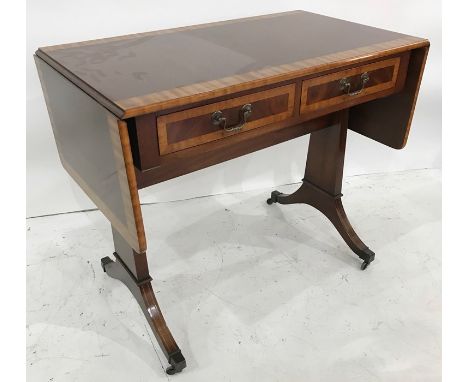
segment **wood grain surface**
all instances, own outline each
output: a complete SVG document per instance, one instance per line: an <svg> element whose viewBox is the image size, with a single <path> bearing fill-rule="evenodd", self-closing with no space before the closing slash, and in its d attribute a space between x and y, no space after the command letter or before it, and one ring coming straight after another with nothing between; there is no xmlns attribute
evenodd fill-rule
<svg viewBox="0 0 468 382"><path fill-rule="evenodd" d="M400 149L404 148L407 142L424 70L429 50L428 46L412 50L407 61L407 75L403 78L398 78L396 86L400 91L387 97L374 100L370 102L363 103L350 109L349 128L375 141L396 149Z"/></svg>
<svg viewBox="0 0 468 382"><path fill-rule="evenodd" d="M39 56L120 118L127 118L254 88L353 64L357 64L373 58L380 58L428 45L427 40L302 11L283 13L118 37L93 41L40 48L37 52Z"/></svg>
<svg viewBox="0 0 468 382"><path fill-rule="evenodd" d="M371 64L358 66L354 68L310 79L303 82L301 100L301 114L330 106L334 104L342 103L344 109L347 105L347 101L353 101L357 98L361 98L367 95L372 94L395 87L400 63L400 57L390 59L376 62ZM351 81L354 90L362 85L360 77L365 71L369 76L369 82L362 88L362 92L351 97L340 88L340 80L346 78Z"/></svg>
<svg viewBox="0 0 468 382"><path fill-rule="evenodd" d="M295 83L288 85L220 102L161 116L157 120L159 144L161 156L169 153L230 136L234 134L239 134L271 123L280 121L292 116L294 107ZM226 118L228 126L239 123L240 108L246 104L252 104L252 113L244 127L240 131L226 132L220 126L212 125L211 116L216 111L221 111Z"/></svg>
<svg viewBox="0 0 468 382"><path fill-rule="evenodd" d="M132 156L125 122L119 120L41 59L35 57L59 155L63 166L71 176L137 253L146 251L146 243Z"/></svg>

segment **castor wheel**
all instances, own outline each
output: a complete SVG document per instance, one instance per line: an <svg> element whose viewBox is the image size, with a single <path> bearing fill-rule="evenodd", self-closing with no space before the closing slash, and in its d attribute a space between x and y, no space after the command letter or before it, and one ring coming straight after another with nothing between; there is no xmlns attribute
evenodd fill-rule
<svg viewBox="0 0 468 382"><path fill-rule="evenodd" d="M361 266L361 270L365 270L368 266L370 263L366 261L364 261Z"/></svg>
<svg viewBox="0 0 468 382"><path fill-rule="evenodd" d="M106 266L111 263L113 263L113 259L112 261L109 257L105 257L101 259L101 266L104 272L106 272Z"/></svg>
<svg viewBox="0 0 468 382"><path fill-rule="evenodd" d="M267 204L270 205L274 203L278 202L278 196L281 195L282 195L282 193L276 190L272 192L270 198L267 199Z"/></svg>
<svg viewBox="0 0 468 382"><path fill-rule="evenodd" d="M178 350L170 355L169 356L169 360L170 366L166 368L166 373L169 375L173 375L177 373L180 373L186 366L186 361L182 354L180 350Z"/></svg>

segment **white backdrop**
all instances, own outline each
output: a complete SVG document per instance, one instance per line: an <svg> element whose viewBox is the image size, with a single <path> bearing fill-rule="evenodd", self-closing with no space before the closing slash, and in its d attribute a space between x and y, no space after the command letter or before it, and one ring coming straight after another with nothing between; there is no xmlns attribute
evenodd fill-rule
<svg viewBox="0 0 468 382"><path fill-rule="evenodd" d="M202 23L300 9L430 39L431 47L408 144L404 150L399 151L388 148L352 132L349 133L345 176L368 173L423 168L441 168L441 6L439 0L368 0L274 1L268 0L224 2L212 0L158 2L154 0L81 0L77 2L65 2L61 0L28 1L27 8L27 217L87 209L95 207L61 167L55 146L46 108L32 56L37 47ZM140 192L142 202L178 200L198 196L268 187L298 181L302 178L307 148L307 136L291 141L145 189Z"/></svg>

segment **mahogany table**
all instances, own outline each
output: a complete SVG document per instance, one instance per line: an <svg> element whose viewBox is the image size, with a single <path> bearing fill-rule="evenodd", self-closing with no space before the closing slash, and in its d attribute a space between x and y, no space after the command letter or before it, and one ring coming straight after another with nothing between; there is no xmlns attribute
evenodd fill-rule
<svg viewBox="0 0 468 382"><path fill-rule="evenodd" d="M406 144L429 45L427 40L302 11L289 12L40 48L36 51L35 58L59 154L63 166L111 223L115 249L115 261L105 256L100 263L108 275L125 283L141 307L170 365L166 373L175 374L185 368L186 362L164 319L152 288L146 254L146 242L138 190L264 148L307 134L310 140L303 184L290 196L274 190L267 202L283 204L304 203L316 208L330 220L353 252L363 260L361 269L365 269L374 258L374 253L361 241L348 220L341 201L341 191L347 129L353 130L390 148L401 149Z"/></svg>

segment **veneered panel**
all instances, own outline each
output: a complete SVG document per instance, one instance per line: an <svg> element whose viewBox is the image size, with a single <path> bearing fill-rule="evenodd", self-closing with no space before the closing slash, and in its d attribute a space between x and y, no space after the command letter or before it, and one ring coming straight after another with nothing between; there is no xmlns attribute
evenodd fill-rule
<svg viewBox="0 0 468 382"><path fill-rule="evenodd" d="M297 77L368 60L370 56L386 56L427 44L427 40L346 21L302 11L282 13L194 26L42 48L37 51L38 55L119 117L126 118L243 90L287 80Z"/></svg>
<svg viewBox="0 0 468 382"><path fill-rule="evenodd" d="M309 112L328 107L335 104L342 104L345 108L348 103L363 98L368 95L380 92L395 87L396 82L400 65L400 57L381 61L334 73L327 75L321 76L304 81L302 86L301 107L301 113ZM340 81L346 78L351 84L351 89L363 88L359 94L350 96L344 92L340 87ZM369 80L364 86L361 82L361 75L367 72Z"/></svg>
<svg viewBox="0 0 468 382"><path fill-rule="evenodd" d="M293 115L295 91L296 84L290 84L281 87L223 101L158 117L157 123L160 151L162 155L219 139L224 139L236 134L241 134L250 130L289 118ZM252 111L245 126L240 131L227 132L221 127L212 124L211 117L214 112L221 111L223 116L227 119L226 125L230 127L239 123L240 110L244 104L251 104Z"/></svg>
<svg viewBox="0 0 468 382"><path fill-rule="evenodd" d="M35 56L37 66L61 162L66 170L110 221L112 225L139 254L147 249L136 183L126 123L119 120L42 60Z"/></svg>
<svg viewBox="0 0 468 382"><path fill-rule="evenodd" d="M206 114L167 124L168 142L169 144L180 142L190 138L193 138L214 132L220 131L220 126L212 123L211 119L212 113ZM291 101L288 93L251 102L252 108L252 112L248 119L249 122L257 121L268 117L274 115L288 111L288 105ZM239 106L220 110L228 122L228 126L239 122L240 112Z"/></svg>
<svg viewBox="0 0 468 382"><path fill-rule="evenodd" d="M398 149L403 148L406 144L414 111L428 51L429 47L412 50L409 61L406 79L402 91L387 97L356 106L350 109L349 122L349 128L367 137L393 148Z"/></svg>
<svg viewBox="0 0 468 382"><path fill-rule="evenodd" d="M339 113L330 113L320 117L306 121L298 118L293 121L288 119L240 134L235 134L229 139L222 139L182 150L160 157L161 161L159 165L153 168L142 171L136 169L137 182L139 189L208 167L274 145L309 133L313 131L327 127L336 122Z"/></svg>

